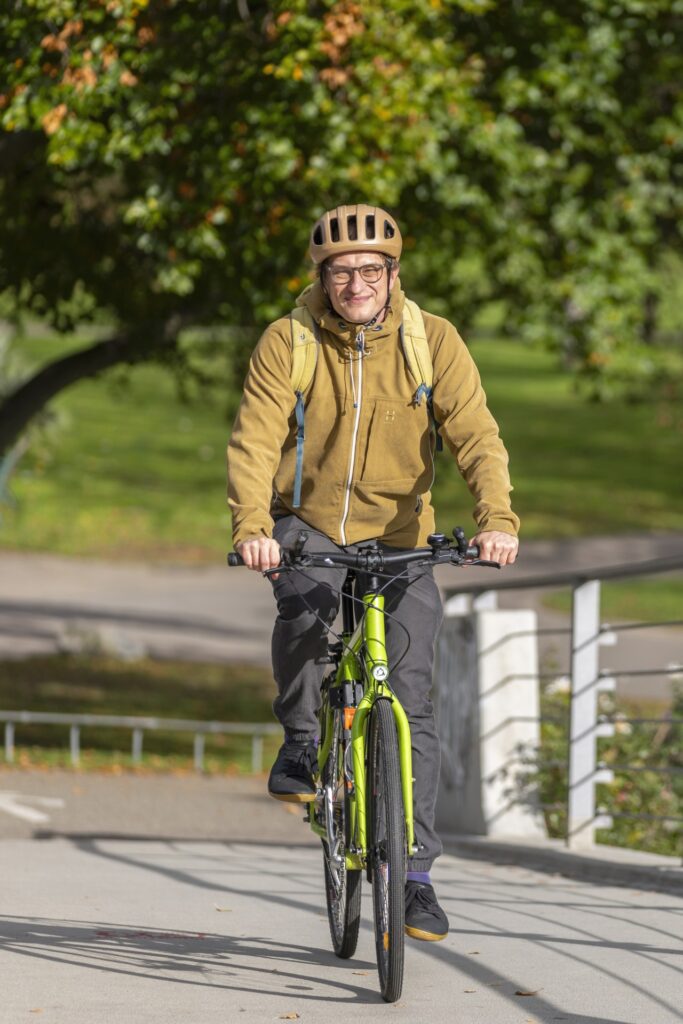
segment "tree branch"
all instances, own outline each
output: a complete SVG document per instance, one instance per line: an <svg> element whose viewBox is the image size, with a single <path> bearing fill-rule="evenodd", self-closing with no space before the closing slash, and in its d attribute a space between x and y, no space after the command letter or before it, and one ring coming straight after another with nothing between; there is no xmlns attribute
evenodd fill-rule
<svg viewBox="0 0 683 1024"><path fill-rule="evenodd" d="M93 377L119 363L135 363L149 358L152 351L149 344L143 346L138 339L128 332L99 342L89 347L55 360L42 368L10 394L0 404L0 455L8 451L34 416L59 392L81 379ZM165 329L159 334L159 345L169 346L175 342L175 333Z"/></svg>

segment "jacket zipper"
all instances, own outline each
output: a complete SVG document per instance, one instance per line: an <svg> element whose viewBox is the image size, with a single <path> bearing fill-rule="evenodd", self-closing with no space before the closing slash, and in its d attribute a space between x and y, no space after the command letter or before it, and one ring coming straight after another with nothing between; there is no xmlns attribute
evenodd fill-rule
<svg viewBox="0 0 683 1024"><path fill-rule="evenodd" d="M345 527L349 512L351 490L356 457L356 450L362 399L362 379L363 373L362 369L364 350L364 331L360 331L356 340L356 347L359 353L358 364L358 384L356 393L353 375L354 360L350 360L350 368L352 387L354 394L355 417L353 430L349 468L346 484L344 507L340 527L341 544L346 547L347 541L345 531Z"/></svg>

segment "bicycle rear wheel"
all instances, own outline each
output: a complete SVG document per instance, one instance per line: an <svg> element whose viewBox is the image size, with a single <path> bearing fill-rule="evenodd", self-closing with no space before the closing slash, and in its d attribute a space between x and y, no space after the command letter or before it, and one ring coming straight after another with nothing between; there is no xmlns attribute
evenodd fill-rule
<svg viewBox="0 0 683 1024"><path fill-rule="evenodd" d="M381 697L376 701L371 714L368 743L367 766L368 810L368 857L372 882L375 941L381 993L385 1001L392 1002L399 998L403 984L406 853L405 824L397 733L390 701Z"/></svg>
<svg viewBox="0 0 683 1024"><path fill-rule="evenodd" d="M323 840L325 885L328 918L334 953L341 958L348 958L354 955L357 944L360 922L362 871L348 869L345 862L345 854L349 840L349 801L344 770L344 745L342 739L342 728L341 713L337 711L334 717L334 731L330 752L322 773L323 807L328 823L328 833L332 836L331 841Z"/></svg>

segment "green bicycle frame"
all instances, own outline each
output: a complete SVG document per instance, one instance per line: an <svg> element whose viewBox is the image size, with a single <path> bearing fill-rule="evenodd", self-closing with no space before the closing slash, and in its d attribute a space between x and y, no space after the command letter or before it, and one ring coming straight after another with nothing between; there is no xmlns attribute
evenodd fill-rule
<svg viewBox="0 0 683 1024"><path fill-rule="evenodd" d="M346 853L347 868L359 869L367 854L366 791L365 751L368 718L376 699L386 698L390 701L396 724L398 741L407 848L410 854L415 847L414 832L412 758L410 731L407 716L400 702L389 686L385 631L384 595L370 592L362 596L366 611L351 636L344 635L344 650L335 681L336 687L347 681L364 680L364 693L356 709L351 730L351 740L354 776L354 789L350 803L350 833L353 839L353 850ZM328 706L320 758L321 773L329 755L332 739L332 711ZM312 821L314 832L324 836L325 830Z"/></svg>

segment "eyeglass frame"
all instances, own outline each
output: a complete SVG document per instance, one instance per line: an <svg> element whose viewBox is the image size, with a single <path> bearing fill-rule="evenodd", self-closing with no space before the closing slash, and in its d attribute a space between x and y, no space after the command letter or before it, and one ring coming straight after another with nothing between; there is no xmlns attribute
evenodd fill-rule
<svg viewBox="0 0 683 1024"><path fill-rule="evenodd" d="M335 281L333 276L334 272L333 267L326 265L322 268L329 276L333 280L336 285L348 286L352 281L357 271L362 281L369 284L375 284L380 282L382 278L382 274L384 270L390 271L394 265L394 260L388 257L382 261L381 265L378 263L365 264L359 267L340 267L336 268L336 273L342 273L346 278L345 282L339 281ZM375 269L381 266L380 272L376 279L367 280L363 275L363 271L371 268Z"/></svg>

